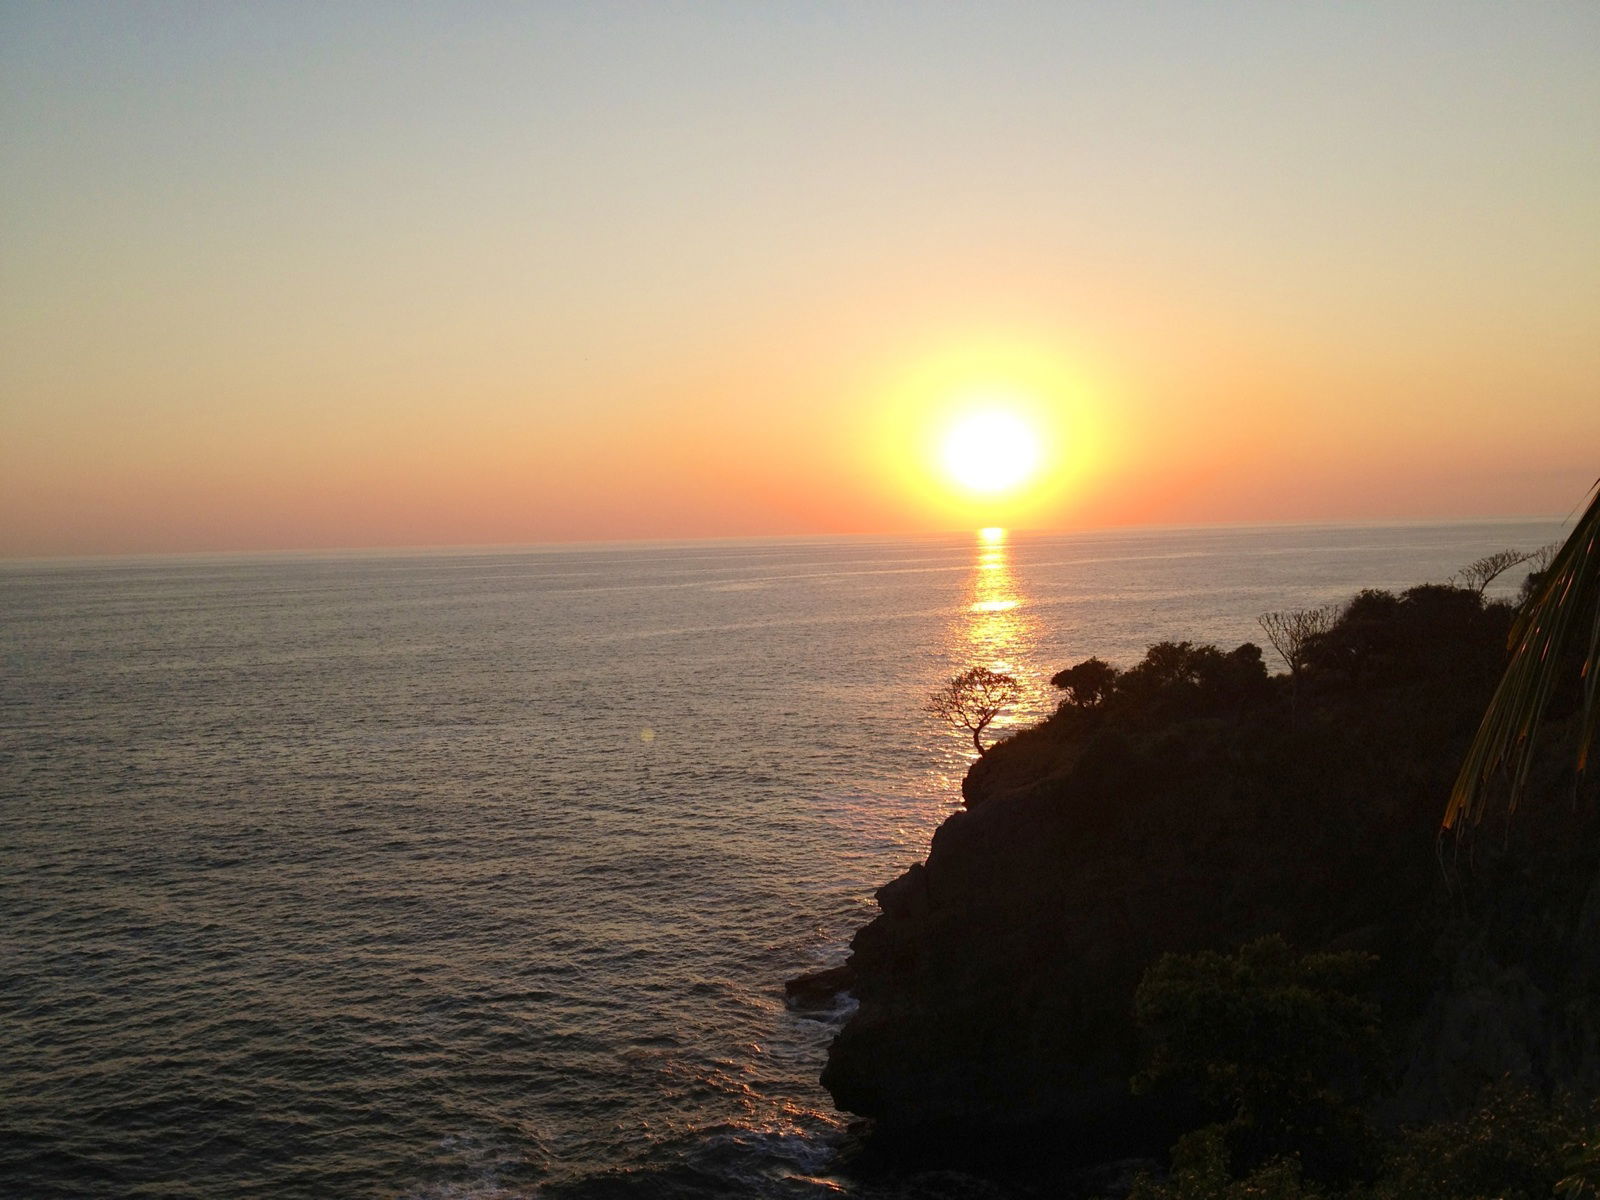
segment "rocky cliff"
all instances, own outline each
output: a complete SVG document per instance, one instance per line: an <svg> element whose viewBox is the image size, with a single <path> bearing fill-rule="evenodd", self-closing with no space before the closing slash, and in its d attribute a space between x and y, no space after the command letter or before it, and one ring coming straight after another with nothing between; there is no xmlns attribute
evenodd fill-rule
<svg viewBox="0 0 1600 1200"><path fill-rule="evenodd" d="M1468 592L1424 587L1399 597L1367 593L1309 655L1302 680L1268 679L1253 647L1224 655L1206 648L1158 646L1106 704L1072 709L997 746L971 768L963 789L968 804L938 829L926 861L879 890L880 915L856 935L848 968L860 1006L833 1044L822 1080L841 1109L875 1118L881 1135L958 1147L1015 1146L1047 1132L1052 1146L1096 1158L1163 1149L1184 1118L1167 1099L1130 1094L1139 1048L1130 1002L1141 973L1164 951L1225 950L1275 932L1300 949L1362 949L1380 957L1376 986L1394 1066L1380 1105L1392 1117L1434 1116L1470 1100L1482 1082L1503 1076L1600 1090L1600 804L1557 752L1550 755L1515 821L1458 845L1440 843L1437 824L1454 773L1498 674L1509 614Z"/></svg>

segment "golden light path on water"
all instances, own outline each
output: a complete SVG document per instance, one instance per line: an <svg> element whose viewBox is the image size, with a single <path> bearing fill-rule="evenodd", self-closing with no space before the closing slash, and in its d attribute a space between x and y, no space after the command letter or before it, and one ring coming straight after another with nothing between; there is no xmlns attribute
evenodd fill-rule
<svg viewBox="0 0 1600 1200"><path fill-rule="evenodd" d="M986 736L986 743L1037 719L1036 702L1044 686L1031 659L1037 636L1029 598L1013 568L1007 529L993 526L978 530L968 598L959 627L953 631L950 659L962 668L977 666L1016 677L1024 688L1024 701L998 716Z"/></svg>

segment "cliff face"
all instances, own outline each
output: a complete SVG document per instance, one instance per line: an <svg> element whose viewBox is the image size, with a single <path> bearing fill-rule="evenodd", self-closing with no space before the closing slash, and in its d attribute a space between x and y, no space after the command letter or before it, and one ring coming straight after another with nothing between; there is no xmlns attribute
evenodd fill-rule
<svg viewBox="0 0 1600 1200"><path fill-rule="evenodd" d="M1380 956L1378 991L1394 1056L1393 1116L1429 1116L1470 1100L1481 1082L1509 1073L1536 1081L1600 1087L1600 829L1593 797L1575 798L1576 781L1554 756L1509 832L1482 833L1458 855L1435 838L1444 798L1497 675L1507 615L1439 589L1419 590L1390 605L1384 621L1331 642L1295 698L1286 681L1235 673L1217 685L1176 674L1102 710L1068 711L998 746L972 767L963 789L969 805L937 830L927 860L878 892L881 915L857 933L850 962L860 1007L833 1044L822 1080L840 1108L876 1118L882 1134L964 1143L1044 1131L1099 1156L1164 1148L1174 1127L1161 1101L1131 1096L1138 1047L1130 1000L1141 974L1163 951L1224 950L1275 932L1299 949L1362 949Z"/></svg>

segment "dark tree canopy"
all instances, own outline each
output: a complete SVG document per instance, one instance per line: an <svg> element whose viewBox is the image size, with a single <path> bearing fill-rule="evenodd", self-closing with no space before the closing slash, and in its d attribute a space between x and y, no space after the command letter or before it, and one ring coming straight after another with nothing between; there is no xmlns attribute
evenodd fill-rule
<svg viewBox="0 0 1600 1200"><path fill-rule="evenodd" d="M1135 1018L1144 1035L1144 1069L1131 1081L1136 1091L1171 1082L1187 1088L1226 1120L1222 1130L1245 1166L1253 1167L1284 1153L1298 1153L1314 1161L1345 1158L1362 1121L1354 1102L1363 1087L1377 1081L1383 1056L1378 1005L1366 994L1377 959L1354 952L1298 955L1277 935L1246 944L1234 953L1165 954L1145 972L1134 997Z"/></svg>
<svg viewBox="0 0 1600 1200"><path fill-rule="evenodd" d="M1232 716L1269 699L1272 687L1259 647L1249 642L1229 651L1185 641L1157 643L1149 647L1143 660L1123 672L1098 658L1091 658L1056 673L1049 682L1067 693L1058 713L1096 713L1120 721L1147 722L1198 716Z"/></svg>
<svg viewBox="0 0 1600 1200"><path fill-rule="evenodd" d="M1487 664L1492 669L1500 663L1504 636L1511 617L1504 605L1486 604L1474 590L1428 583L1398 594L1372 589L1359 593L1347 606L1336 626L1309 639L1302 650L1302 670L1321 685L1345 684L1386 687L1426 675L1474 675Z"/></svg>
<svg viewBox="0 0 1600 1200"><path fill-rule="evenodd" d="M1263 698L1270 686L1259 646L1248 642L1229 652L1185 641L1156 643L1148 648L1145 659L1118 677L1113 702L1120 711L1133 715L1162 719L1236 710Z"/></svg>
<svg viewBox="0 0 1600 1200"><path fill-rule="evenodd" d="M1097 657L1092 657L1074 666L1063 670L1050 679L1051 685L1066 692L1066 702L1075 707L1089 709L1102 707L1113 692L1118 673L1114 667Z"/></svg>

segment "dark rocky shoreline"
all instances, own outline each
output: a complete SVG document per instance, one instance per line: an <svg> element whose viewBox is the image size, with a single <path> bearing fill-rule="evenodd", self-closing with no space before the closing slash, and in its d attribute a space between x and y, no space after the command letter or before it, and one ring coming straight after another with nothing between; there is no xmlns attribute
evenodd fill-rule
<svg viewBox="0 0 1600 1200"><path fill-rule="evenodd" d="M962 788L967 805L939 827L926 860L878 890L879 916L856 934L847 965L790 983L790 1002L803 1005L848 987L860 1005L834 1041L822 1079L840 1109L872 1118L879 1142L946 1159L1046 1153L1065 1164L1162 1153L1196 1115L1183 1097L1130 1091L1141 1051L1131 1000L1141 975L1162 953L1233 949L1263 935L1280 934L1299 950L1359 950L1375 955L1389 1071L1370 1105L1383 1122L1432 1119L1460 1112L1494 1079L1600 1094L1600 812L1594 780L1575 777L1563 748L1559 702L1532 789L1511 824L1441 843L1438 823L1451 782L1500 670L1510 612L1459 589L1422 588L1345 618L1299 686L1256 670L1170 678L1118 707L1071 709L998 745L972 766Z"/></svg>

